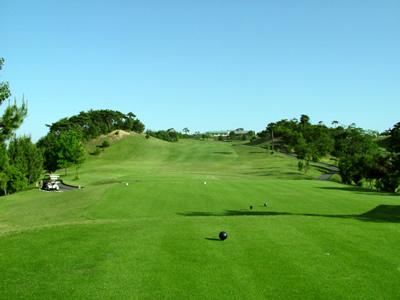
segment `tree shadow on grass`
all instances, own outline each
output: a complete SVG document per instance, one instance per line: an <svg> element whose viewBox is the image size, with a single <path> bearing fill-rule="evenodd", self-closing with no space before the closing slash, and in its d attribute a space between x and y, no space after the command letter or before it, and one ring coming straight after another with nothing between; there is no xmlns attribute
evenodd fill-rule
<svg viewBox="0 0 400 300"><path fill-rule="evenodd" d="M233 210L226 210L222 212L191 212L177 213L180 215L187 217L206 217L210 216L215 217L238 216L260 216L264 217L275 216L295 216L318 217L336 218L345 219L354 219L362 221L377 222L381 222L400 223L400 205L379 205L371 210L359 215L353 214L354 215L328 214L297 213L282 212L264 211Z"/></svg>
<svg viewBox="0 0 400 300"><path fill-rule="evenodd" d="M330 190L340 191L355 192L361 194L377 195L390 196L400 196L400 194L385 192L379 192L365 188L361 187L353 186L342 186L338 187L315 187L319 189Z"/></svg>
<svg viewBox="0 0 400 300"><path fill-rule="evenodd" d="M234 152L222 151L216 151L212 153L217 154L229 155L234 154Z"/></svg>
<svg viewBox="0 0 400 300"><path fill-rule="evenodd" d="M250 151L247 153L254 154L266 154L267 152L266 151L260 152L262 151Z"/></svg>

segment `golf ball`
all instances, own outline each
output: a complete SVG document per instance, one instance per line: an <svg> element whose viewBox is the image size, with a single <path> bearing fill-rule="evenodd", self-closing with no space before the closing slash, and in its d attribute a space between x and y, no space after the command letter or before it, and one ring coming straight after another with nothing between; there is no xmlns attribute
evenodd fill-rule
<svg viewBox="0 0 400 300"><path fill-rule="evenodd" d="M223 231L222 230L219 234L220 241L221 239L222 241L226 239L227 239L228 235L227 232Z"/></svg>
<svg viewBox="0 0 400 300"><path fill-rule="evenodd" d="M205 180L204 182L205 186L207 184Z"/></svg>

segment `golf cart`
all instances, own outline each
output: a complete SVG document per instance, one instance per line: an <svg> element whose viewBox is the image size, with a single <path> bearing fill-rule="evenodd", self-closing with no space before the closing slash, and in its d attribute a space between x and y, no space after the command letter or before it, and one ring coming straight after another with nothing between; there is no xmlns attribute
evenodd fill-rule
<svg viewBox="0 0 400 300"><path fill-rule="evenodd" d="M60 181L57 179L59 179L59 175L53 174L47 174L45 178L43 179L42 188L43 190L52 191L59 191L60 187L59 186Z"/></svg>

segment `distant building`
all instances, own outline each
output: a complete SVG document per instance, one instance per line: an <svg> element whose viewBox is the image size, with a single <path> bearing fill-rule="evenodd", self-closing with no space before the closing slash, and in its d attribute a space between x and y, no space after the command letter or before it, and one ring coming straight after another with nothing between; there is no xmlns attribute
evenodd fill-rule
<svg viewBox="0 0 400 300"><path fill-rule="evenodd" d="M245 135L249 133L251 131L245 130L242 128L238 128L234 130L228 130L214 131L210 131L206 132L206 134L212 137L229 137L232 132L235 135Z"/></svg>
<svg viewBox="0 0 400 300"><path fill-rule="evenodd" d="M227 137L229 136L230 130L227 130L223 131L210 131L205 133L213 137Z"/></svg>
<svg viewBox="0 0 400 300"><path fill-rule="evenodd" d="M244 135L249 133L250 131L242 129L244 128L239 128L234 130L233 129L233 133L236 135Z"/></svg>

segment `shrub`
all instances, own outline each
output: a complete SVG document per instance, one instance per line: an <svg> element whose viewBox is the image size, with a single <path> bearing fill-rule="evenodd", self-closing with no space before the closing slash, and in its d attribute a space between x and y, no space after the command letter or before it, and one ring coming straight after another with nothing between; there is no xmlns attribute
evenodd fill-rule
<svg viewBox="0 0 400 300"><path fill-rule="evenodd" d="M298 170L301 171L303 170L304 166L304 164L302 160L299 160L298 163Z"/></svg>
<svg viewBox="0 0 400 300"><path fill-rule="evenodd" d="M342 183L342 179L340 175L339 174L335 174L331 176L329 180L334 182L341 183Z"/></svg>
<svg viewBox="0 0 400 300"><path fill-rule="evenodd" d="M9 180L7 184L7 193L12 193L20 191L28 186L28 182L26 178L23 173L21 173L18 169L13 166L9 166L6 172Z"/></svg>
<svg viewBox="0 0 400 300"><path fill-rule="evenodd" d="M100 154L101 152L100 148L98 146L94 151L89 154L94 155L96 156Z"/></svg>
<svg viewBox="0 0 400 300"><path fill-rule="evenodd" d="M110 146L110 142L108 140L104 140L101 145L101 148L106 148Z"/></svg>

